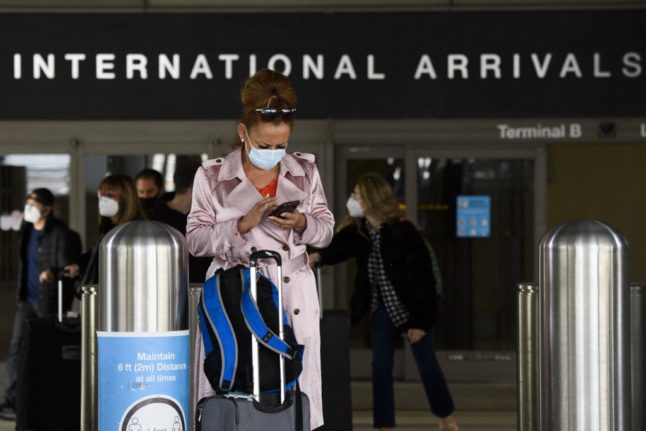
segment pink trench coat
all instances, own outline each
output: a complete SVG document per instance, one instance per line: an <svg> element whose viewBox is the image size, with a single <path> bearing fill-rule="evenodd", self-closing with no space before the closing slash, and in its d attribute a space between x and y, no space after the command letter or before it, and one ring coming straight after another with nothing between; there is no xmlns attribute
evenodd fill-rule
<svg viewBox="0 0 646 431"><path fill-rule="evenodd" d="M297 341L304 346L303 371L299 380L301 390L308 395L310 402L310 424L312 429L323 425L321 386L319 318L319 308L315 277L308 264L306 245L323 248L329 244L333 235L334 217L328 208L318 170L312 154L296 153L285 155L281 161L276 198L277 204L298 199L301 203L297 209L307 218L306 230L301 234L279 229L266 219L243 236L237 229L237 220L246 215L261 196L255 187L247 178L243 169L240 148L223 158L206 161L196 173L193 189L193 202L187 225L187 239L190 252L198 256L213 256L213 261L208 270L207 279L219 268L227 269L238 264L249 265L249 254L256 250L267 249L278 251L283 259L283 277L284 305L293 327ZM198 336L195 368L197 399L210 395L213 391L204 375L202 366L204 357L201 336ZM275 264L260 269L265 274L275 281L276 277Z"/></svg>

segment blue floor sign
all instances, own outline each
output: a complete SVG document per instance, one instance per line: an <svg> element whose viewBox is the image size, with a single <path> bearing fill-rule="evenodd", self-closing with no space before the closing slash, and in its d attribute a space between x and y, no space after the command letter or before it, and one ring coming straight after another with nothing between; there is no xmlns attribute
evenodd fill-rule
<svg viewBox="0 0 646 431"><path fill-rule="evenodd" d="M97 334L98 356L98 405L99 431L188 431L189 379L189 340L188 331L178 331L162 333L99 332Z"/></svg>

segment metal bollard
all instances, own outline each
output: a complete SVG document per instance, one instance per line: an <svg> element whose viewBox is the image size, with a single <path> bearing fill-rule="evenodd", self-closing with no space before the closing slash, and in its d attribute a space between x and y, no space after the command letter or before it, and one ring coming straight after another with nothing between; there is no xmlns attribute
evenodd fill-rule
<svg viewBox="0 0 646 431"><path fill-rule="evenodd" d="M631 431L630 339L627 243L621 235L607 225L595 220L580 220L561 224L545 235L541 241L539 257L539 422L541 431L567 430L572 431Z"/></svg>
<svg viewBox="0 0 646 431"><path fill-rule="evenodd" d="M536 283L518 283L518 326L517 363L518 383L517 387L518 417L517 427L519 431L538 431L538 425L538 362L538 291Z"/></svg>
<svg viewBox="0 0 646 431"><path fill-rule="evenodd" d="M191 284L189 287L189 305L188 309L189 321L189 329L190 339L189 346L190 368L189 373L190 377L190 411L194 413L197 402L196 398L197 390L195 386L195 356L197 340L197 336L199 329L198 312L198 307L201 299L202 289L202 284ZM190 429L194 431L195 425L195 421L191 421Z"/></svg>
<svg viewBox="0 0 646 431"><path fill-rule="evenodd" d="M96 285L82 286L81 311L82 337L81 342L82 361L81 368L81 431L93 431L97 429L97 419L96 415L97 407L96 362Z"/></svg>
<svg viewBox="0 0 646 431"><path fill-rule="evenodd" d="M630 288L631 332L631 349L632 417L632 426L634 431L644 430L646 426L646 422L644 419L645 410L644 401L644 390L646 390L646 375L643 371L644 349L646 349L646 332L644 327L646 320L643 314L646 309L646 283L631 283Z"/></svg>
<svg viewBox="0 0 646 431"><path fill-rule="evenodd" d="M95 376L98 386L96 417L99 431L119 429L187 429L191 419L189 403L189 331L186 327L188 292L188 254L185 240L182 234L173 228L162 223L149 221L133 221L113 228L102 241L100 246L99 287L97 291L96 342L97 369Z"/></svg>

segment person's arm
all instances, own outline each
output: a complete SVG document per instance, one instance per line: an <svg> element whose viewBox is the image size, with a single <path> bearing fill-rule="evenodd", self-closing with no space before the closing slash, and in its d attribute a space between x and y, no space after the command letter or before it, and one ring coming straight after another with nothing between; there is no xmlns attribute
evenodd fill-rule
<svg viewBox="0 0 646 431"><path fill-rule="evenodd" d="M224 222L219 222L214 208L210 182L204 167L199 167L194 180L191 210L187 218L187 232L186 236L189 252L195 256L214 256L224 254L232 248L243 248L246 243L245 235L238 230L238 218Z"/></svg>
<svg viewBox="0 0 646 431"><path fill-rule="evenodd" d="M334 216L328 207L319 173L316 165L312 164L312 171L310 174L310 187L308 195L311 202L311 211L305 214L305 229L300 233L294 231L294 236L296 244L305 244L317 248L326 247L332 239L334 231Z"/></svg>
<svg viewBox="0 0 646 431"><path fill-rule="evenodd" d="M402 241L406 255L406 261L407 287L410 293L410 300L407 306L411 315L407 326L411 329L419 329L423 331L427 330L426 323L428 320L428 313L435 312L428 306L435 307L436 299L435 283L428 249L420 233L414 225L409 222L401 222L398 227L401 231Z"/></svg>
<svg viewBox="0 0 646 431"><path fill-rule="evenodd" d="M360 236L356 227L353 223L342 229L334 235L332 241L326 248L312 252L310 255L315 264L320 266L337 264L346 260L357 257L359 251L360 245L363 240Z"/></svg>

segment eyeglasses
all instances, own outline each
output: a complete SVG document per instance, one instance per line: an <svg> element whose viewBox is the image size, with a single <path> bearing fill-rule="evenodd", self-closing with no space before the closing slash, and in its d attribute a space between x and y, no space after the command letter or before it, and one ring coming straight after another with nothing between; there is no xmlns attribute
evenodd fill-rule
<svg viewBox="0 0 646 431"><path fill-rule="evenodd" d="M115 200L119 200L121 193L117 191L99 191L98 190L97 194L98 198L105 197Z"/></svg>
<svg viewBox="0 0 646 431"><path fill-rule="evenodd" d="M296 112L296 107L286 108L263 107L255 109L255 110L263 121L276 121L280 119L285 121L289 121Z"/></svg>

